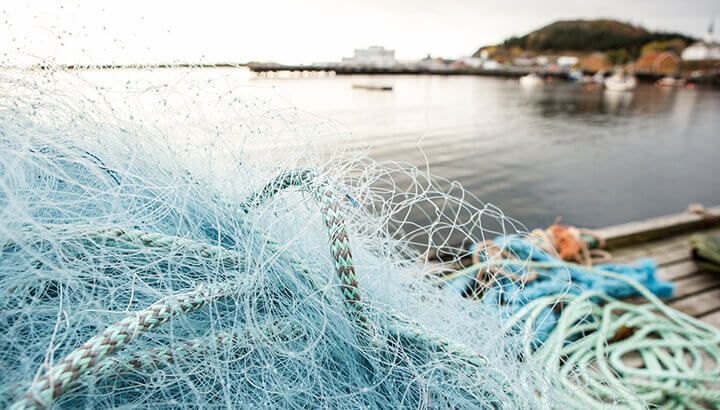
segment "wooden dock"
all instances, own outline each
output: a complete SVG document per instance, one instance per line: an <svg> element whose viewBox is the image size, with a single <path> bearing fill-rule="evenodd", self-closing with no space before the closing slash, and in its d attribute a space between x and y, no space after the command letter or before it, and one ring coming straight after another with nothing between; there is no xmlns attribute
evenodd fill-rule
<svg viewBox="0 0 720 410"><path fill-rule="evenodd" d="M626 262L645 257L654 259L658 266L658 278L674 282L676 286L675 296L664 301L670 306L720 328L720 272L710 272L699 267L692 258L689 237L696 233L720 234L720 207L706 209L702 214L686 212L601 229L597 231L607 242L607 247L611 250L614 262Z"/></svg>

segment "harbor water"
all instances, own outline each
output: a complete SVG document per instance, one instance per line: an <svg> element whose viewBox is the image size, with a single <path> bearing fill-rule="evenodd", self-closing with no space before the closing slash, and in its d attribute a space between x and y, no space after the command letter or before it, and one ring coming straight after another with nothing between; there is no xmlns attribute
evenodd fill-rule
<svg viewBox="0 0 720 410"><path fill-rule="evenodd" d="M407 162L459 183L485 203L491 203L530 228L548 225L560 215L564 222L590 227L600 227L684 210L689 203L720 205L720 91L711 89L663 88L641 83L633 92L613 92L597 87L558 81L529 89L521 87L516 80L468 76L337 76L319 78L253 79L251 83L260 86L273 86L295 106L321 117L338 121L340 127L351 131L350 143L370 145L369 153L375 160ZM353 89L354 84L392 86L392 91Z"/></svg>
<svg viewBox="0 0 720 410"><path fill-rule="evenodd" d="M564 222L587 227L599 227L682 211L692 202L712 206L720 204L720 89L661 88L641 83L633 92L610 92L599 86L556 81L537 87L523 88L517 80L471 76L333 76L302 78L259 78L244 68L142 70L137 69L76 71L69 74L82 80L67 83L73 93L89 85L101 90L104 99L117 98L119 105L132 105L135 111L147 114L158 129L182 128L180 135L218 129L239 141L244 156L249 144L261 147L271 134L277 144L278 133L285 133L289 145L312 133L313 140L339 151L359 150L376 160L411 164L430 174L458 182L482 204L492 204L528 228L546 226L560 216ZM249 132L235 108L221 107L221 98L232 94L247 103L249 113L281 124L282 132L257 124ZM207 107L200 124L183 125L188 110L187 97ZM205 139L172 141L179 149L193 144L201 148L209 144ZM392 87L391 92L369 89L375 87ZM265 107L263 100L275 101ZM176 105L165 104L174 98Z"/></svg>

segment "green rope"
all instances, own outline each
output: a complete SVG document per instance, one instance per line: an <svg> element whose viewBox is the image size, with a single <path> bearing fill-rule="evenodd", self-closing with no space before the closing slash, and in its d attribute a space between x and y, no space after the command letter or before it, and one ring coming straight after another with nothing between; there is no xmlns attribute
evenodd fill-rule
<svg viewBox="0 0 720 410"><path fill-rule="evenodd" d="M525 353L560 376L563 384L590 408L604 408L612 404L622 404L632 408L644 408L651 406L690 408L710 405L720 408L720 390L707 386L720 380L720 331L666 305L639 283L620 274L573 264L577 267L590 270L597 274L625 281L647 299L648 304L636 305L620 301L599 292L587 292L580 295L565 294L545 297L529 302L506 323L506 332L524 321ZM554 307L562 302L562 313L556 327L541 347L533 351L532 344L534 323L542 318L541 312L548 307ZM562 267L565 262L523 262L530 268ZM642 367L630 367L623 359L634 353L642 363Z"/></svg>

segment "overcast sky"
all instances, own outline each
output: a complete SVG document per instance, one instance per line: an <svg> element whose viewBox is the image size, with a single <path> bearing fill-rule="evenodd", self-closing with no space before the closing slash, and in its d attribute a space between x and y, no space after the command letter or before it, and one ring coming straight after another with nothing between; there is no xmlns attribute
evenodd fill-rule
<svg viewBox="0 0 720 410"><path fill-rule="evenodd" d="M426 55L456 57L470 54L480 46L498 42L511 35L522 34L558 19L611 17L641 25L654 30L679 31L700 37L706 32L711 19L720 14L720 0L609 0L597 1L575 0L377 0L352 1L334 0L172 1L138 0L98 1L46 1L2 0L0 4L0 17L4 22L0 27L0 63L22 63L23 56L54 60L59 63L153 63L173 61L242 62L251 60L307 63L317 61L333 61L352 54L353 48L376 44L395 49L400 59L418 58Z"/></svg>

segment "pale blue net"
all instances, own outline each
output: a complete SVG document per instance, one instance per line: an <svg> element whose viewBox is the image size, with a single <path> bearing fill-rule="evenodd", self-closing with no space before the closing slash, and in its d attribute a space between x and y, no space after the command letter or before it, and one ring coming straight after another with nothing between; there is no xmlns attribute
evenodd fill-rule
<svg viewBox="0 0 720 410"><path fill-rule="evenodd" d="M336 132L324 122L311 125L295 111L277 110L254 96L222 95L211 104L201 99L163 111L154 105L155 93L146 87L133 98L130 86L119 96L99 86L84 94L71 91L80 77L63 72L35 76L41 84L7 75L2 86L9 93L0 106L0 329L0 407L30 408L547 408L558 406L568 397L542 369L522 353L520 337L502 330L503 318L498 310L441 290L423 279L434 268L417 258L427 249L517 230L496 208L467 205L464 191L406 166L375 163L360 154L313 145L311 137ZM288 170L309 169L315 177L281 190L262 201L247 202ZM352 290L340 275L333 228L345 231L352 258L339 263L352 267L357 276ZM154 311L151 326L143 312L165 303L169 311ZM101 98L134 100L120 109ZM348 289L359 292L361 303L348 303ZM206 299L177 302L178 297L192 293ZM177 85L163 89L186 97ZM333 202L331 223L325 201Z"/></svg>

